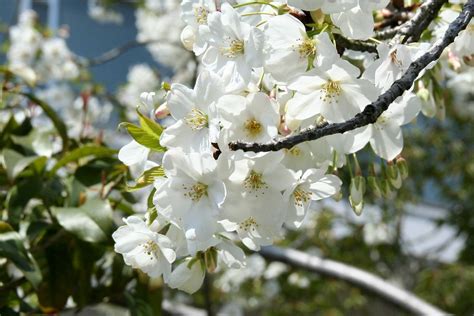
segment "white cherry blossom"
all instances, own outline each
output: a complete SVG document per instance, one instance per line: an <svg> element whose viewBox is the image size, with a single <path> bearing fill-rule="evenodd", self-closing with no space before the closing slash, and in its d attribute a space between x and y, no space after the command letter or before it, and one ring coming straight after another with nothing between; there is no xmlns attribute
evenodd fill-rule
<svg viewBox="0 0 474 316"><path fill-rule="evenodd" d="M289 88L297 92L294 98L289 101L287 105L287 111L294 118L302 120L310 118L320 114L327 120L331 122L341 122L351 118L361 111L377 97L378 91L369 80L357 79L359 71L356 67L344 60L340 60L335 63L326 71L322 71L316 68L299 77L290 84Z"/></svg>
<svg viewBox="0 0 474 316"><path fill-rule="evenodd" d="M186 238L191 242L196 241L202 244L204 248L214 243L214 234L221 229L217 222L221 206L226 195L226 189L224 183L219 180L217 173L217 163L210 154L188 153L188 154L176 149L170 149L166 153L163 159L163 167L168 178L156 185L157 190L154 198L155 204L159 207L164 209L169 208L166 215L180 227L184 230Z"/></svg>
<svg viewBox="0 0 474 316"><path fill-rule="evenodd" d="M160 143L164 146L171 148L179 148L184 151L188 152L211 152L211 142L216 142L218 133L216 108L215 103L224 93L224 87L222 82L218 76L212 72L204 71L198 77L195 86L193 90L181 84L173 84L167 98L167 106L172 116L177 122L165 129L161 136Z"/></svg>
<svg viewBox="0 0 474 316"><path fill-rule="evenodd" d="M123 255L125 263L135 268L138 268L152 277L164 276L165 280L168 278L171 271L171 265L177 256L172 248L172 241L167 237L151 230L150 228L143 220L136 216L131 216L123 220L126 225L120 227L114 232L112 236L115 242L115 251Z"/></svg>

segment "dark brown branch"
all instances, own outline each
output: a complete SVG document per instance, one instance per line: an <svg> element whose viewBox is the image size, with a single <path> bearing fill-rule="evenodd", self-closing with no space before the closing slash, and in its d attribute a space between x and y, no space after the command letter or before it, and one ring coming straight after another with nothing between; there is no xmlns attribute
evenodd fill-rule
<svg viewBox="0 0 474 316"><path fill-rule="evenodd" d="M345 281L357 287L364 289L377 295L405 310L410 314L421 315L447 315L447 313L442 311L408 292L387 282L381 278L375 275L360 269L339 262L310 255L304 252L292 249L284 249L271 246L262 248L259 253L266 259L286 263L292 266L304 269L308 271L315 272L330 277Z"/></svg>
<svg viewBox="0 0 474 316"><path fill-rule="evenodd" d="M377 47L375 43L373 43L366 41L358 40L354 40L348 39L340 35L336 34L333 35L335 35L336 43L337 45L346 49L351 49L351 50L367 52L373 53L377 53Z"/></svg>
<svg viewBox="0 0 474 316"><path fill-rule="evenodd" d="M389 106L394 101L406 91L409 90L420 73L424 69L432 62L437 60L448 45L452 43L459 33L461 31L465 29L472 17L474 9L474 0L470 0L465 5L462 11L456 19L450 25L443 38L434 44L431 49L424 54L411 64L403 76L392 84L392 86L375 101L365 107L363 111L350 120L340 123L326 124L322 126L309 128L304 130L297 134L288 136L278 140L263 144L257 143L233 142L229 144L230 150L240 150L258 152L277 151L281 149L289 149L298 144L304 142L318 139L325 136L347 132L376 122L378 118Z"/></svg>
<svg viewBox="0 0 474 316"><path fill-rule="evenodd" d="M394 42L400 42L404 36L403 43L409 43L417 41L420 35L437 16L439 11L447 0L428 0L423 3L412 18L403 24L384 31L375 32L375 38L380 39L388 39L394 37Z"/></svg>
<svg viewBox="0 0 474 316"><path fill-rule="evenodd" d="M398 38L403 36L402 43L409 43L418 41L423 31L427 29L429 25L438 15L438 13L443 5L448 1L446 0L430 0L422 4L413 18L402 25L399 31L394 39L397 43L400 39Z"/></svg>

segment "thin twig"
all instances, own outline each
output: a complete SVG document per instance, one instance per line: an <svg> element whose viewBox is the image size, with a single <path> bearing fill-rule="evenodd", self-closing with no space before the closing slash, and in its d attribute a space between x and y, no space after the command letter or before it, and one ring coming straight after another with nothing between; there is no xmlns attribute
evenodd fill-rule
<svg viewBox="0 0 474 316"><path fill-rule="evenodd" d="M391 284L379 277L363 270L339 262L310 255L304 252L292 249L284 249L272 246L261 248L259 254L269 260L282 262L293 266L348 282L353 285L371 292L398 306L411 314L422 315L447 315L447 313L442 311L417 297L413 294Z"/></svg>
<svg viewBox="0 0 474 316"><path fill-rule="evenodd" d="M406 91L409 90L419 75L430 63L439 59L444 49L451 44L460 32L465 29L472 17L474 9L474 0L470 0L465 5L462 11L456 19L450 25L443 38L434 44L431 49L424 54L411 64L405 73L400 79L396 80L386 92L379 96L377 100L366 106L364 110L353 118L345 122L339 123L326 124L322 126L308 128L299 133L266 143L248 143L239 141L229 143L230 150L238 150L258 152L277 151L281 149L290 149L300 143L318 139L325 136L347 132L376 122L378 118L389 106L393 102Z"/></svg>
<svg viewBox="0 0 474 316"><path fill-rule="evenodd" d="M349 39L337 34L333 34L335 35L336 43L337 45L346 49L351 49L351 50L367 52L373 53L377 53L377 46L375 43L367 41L357 40L353 40Z"/></svg>
<svg viewBox="0 0 474 316"><path fill-rule="evenodd" d="M114 48L97 57L93 58L89 58L77 56L76 57L78 61L81 65L91 67L89 66L94 66L103 64L111 61L115 59L121 55L134 48L159 42L156 40L150 40L144 41L132 40L119 47Z"/></svg>

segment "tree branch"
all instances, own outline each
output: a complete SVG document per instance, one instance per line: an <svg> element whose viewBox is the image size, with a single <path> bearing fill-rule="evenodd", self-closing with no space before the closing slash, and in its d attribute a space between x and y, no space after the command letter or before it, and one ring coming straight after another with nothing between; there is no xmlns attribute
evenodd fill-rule
<svg viewBox="0 0 474 316"><path fill-rule="evenodd" d="M356 40L352 40L344 37L338 34L333 34L335 35L336 43L337 45L346 49L351 49L351 50L368 52L373 53L377 53L377 45L368 41Z"/></svg>
<svg viewBox="0 0 474 316"><path fill-rule="evenodd" d="M297 134L292 135L267 143L249 143L237 141L229 144L230 150L238 150L258 152L277 151L281 149L289 149L298 144L307 141L315 140L325 136L347 132L376 122L378 118L389 106L394 101L410 88L421 72L424 69L432 62L438 59L445 48L454 41L460 31L465 29L472 17L474 9L474 0L469 0L464 6L463 10L459 15L450 25L443 38L437 42L424 54L411 64L405 73L400 79L396 80L386 92L379 96L377 100L366 106L364 110L353 118L347 121L340 123L325 124L325 125L306 129Z"/></svg>
<svg viewBox="0 0 474 316"><path fill-rule="evenodd" d="M426 30L429 25L438 15L438 13L443 5L448 1L446 0L429 0L422 4L419 8L417 12L412 19L403 24L397 32L397 34L394 38L394 42L399 42L401 37L403 37L402 43L404 44L418 41L423 31Z"/></svg>
<svg viewBox="0 0 474 316"><path fill-rule="evenodd" d="M121 46L112 49L97 57L93 58L88 58L77 56L76 57L81 65L86 66L94 66L106 63L113 60L117 58L121 55L133 48L139 47L158 42L157 40L151 40L143 41L133 40L128 42Z"/></svg>
<svg viewBox="0 0 474 316"><path fill-rule="evenodd" d="M397 43L401 41L402 37L404 37L403 43L409 43L417 41L420 35L437 16L439 11L447 0L428 0L421 5L414 16L409 20L403 24L383 31L375 32L375 38L380 39L388 39L393 38L392 43Z"/></svg>
<svg viewBox="0 0 474 316"><path fill-rule="evenodd" d="M375 294L381 297L412 314L421 315L447 315L448 313L442 311L412 294L402 289L391 284L379 277L363 270L338 262L327 259L323 259L294 249L284 249L272 246L267 247L263 247L258 254L269 260L282 262L300 268L345 281L357 287L362 288Z"/></svg>

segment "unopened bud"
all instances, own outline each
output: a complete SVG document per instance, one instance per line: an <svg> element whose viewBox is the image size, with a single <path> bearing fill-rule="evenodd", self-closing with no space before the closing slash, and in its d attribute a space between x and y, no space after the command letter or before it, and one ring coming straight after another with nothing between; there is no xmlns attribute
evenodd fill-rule
<svg viewBox="0 0 474 316"><path fill-rule="evenodd" d="M155 114L156 119L162 119L169 115L170 113L168 107L167 109L167 104L166 102L162 104L156 109Z"/></svg>
<svg viewBox="0 0 474 316"><path fill-rule="evenodd" d="M402 182L402 178L396 164L389 164L387 168L387 177L390 183L394 188L399 189L401 188Z"/></svg>
<svg viewBox="0 0 474 316"><path fill-rule="evenodd" d="M387 179L382 179L381 183L382 193L384 197L388 199L392 199L393 198L395 194L393 189L390 183Z"/></svg>
<svg viewBox="0 0 474 316"><path fill-rule="evenodd" d="M403 157L399 157L398 159L397 157L396 164L397 166L400 174L403 180L405 180L408 176L408 165L406 161Z"/></svg>
<svg viewBox="0 0 474 316"><path fill-rule="evenodd" d="M363 202L362 202L358 204L354 204L354 203L351 198L349 198L350 204L354 212L357 216L360 216L363 210L364 204Z"/></svg>
<svg viewBox="0 0 474 316"><path fill-rule="evenodd" d="M360 176L356 176L351 180L350 189L350 195L349 199L351 206L356 214L356 215L360 215L362 211L364 203L364 196L366 189L366 181L364 177Z"/></svg>
<svg viewBox="0 0 474 316"><path fill-rule="evenodd" d="M368 186L373 193L377 198L382 198L382 196L383 196L380 182L378 178L374 176L368 176L367 178L367 182Z"/></svg>

